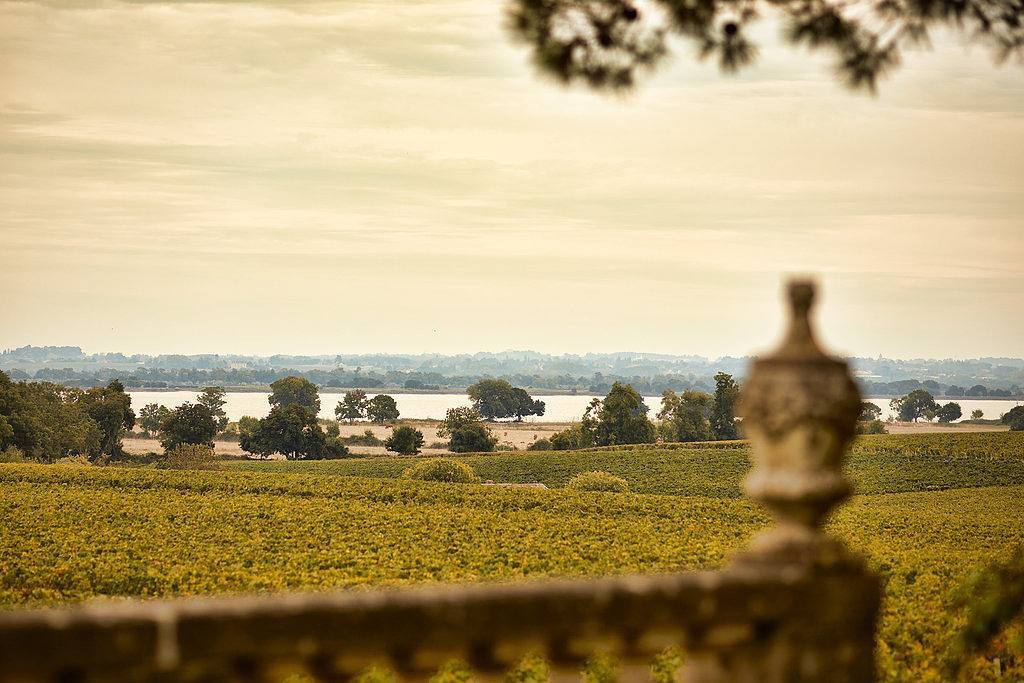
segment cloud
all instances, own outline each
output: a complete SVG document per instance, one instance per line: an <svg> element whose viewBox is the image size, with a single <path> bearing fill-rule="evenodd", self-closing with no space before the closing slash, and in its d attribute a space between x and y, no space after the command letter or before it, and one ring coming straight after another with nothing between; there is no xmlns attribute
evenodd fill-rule
<svg viewBox="0 0 1024 683"><path fill-rule="evenodd" d="M750 331L771 332L780 272L819 271L852 318L836 321L853 352L922 355L928 343L937 355L1014 353L1024 323L1006 320L1005 305L1024 291L1022 199L1024 124L1020 71L992 69L986 55L938 40L935 52L912 56L876 99L852 95L828 78L828 61L777 45L772 24L762 25L762 61L738 79L726 78L682 52L630 98L616 99L552 87L533 76L524 52L502 32L500 3L380 2L147 2L0 2L0 287L7 295L3 344L46 343L41 334L58 328L44 316L64 315L63 340L80 335L91 347L146 351L166 343L170 324L190 330L192 348L235 350L241 333L262 310L285 311L290 327L271 325L245 351L336 350L339 319L346 321L345 343L362 350L420 350L407 330L444 322L432 350L528 347L562 350L637 348L716 355L750 351ZM117 319L127 311L146 322L124 339L97 322ZM489 312L521 303L531 312L496 322ZM992 334L947 333L951 305L963 330L993 330ZM406 323L394 323L380 305L401 307Z"/></svg>

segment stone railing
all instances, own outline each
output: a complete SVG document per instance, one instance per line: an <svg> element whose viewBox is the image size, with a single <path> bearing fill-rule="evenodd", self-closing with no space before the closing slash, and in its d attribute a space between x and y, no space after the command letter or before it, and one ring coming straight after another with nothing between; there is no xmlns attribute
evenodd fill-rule
<svg viewBox="0 0 1024 683"><path fill-rule="evenodd" d="M819 531L826 514L850 492L840 466L859 411L859 398L845 363L825 356L816 346L807 320L814 290L808 282L790 284L791 325L781 350L754 363L741 400L745 431L753 443L755 464L746 482L748 494L767 505L777 521L723 571L581 580L447 586L414 589L131 602L0 614L0 681L281 680L296 672L321 681L348 680L375 663L387 666L404 679L425 679L454 657L466 662L476 679L500 677L530 651L545 656L553 678L578 677L583 661L597 652L615 656L622 680L649 680L651 658L668 646L680 646L685 652L680 676L688 681L868 681L874 678L874 630L880 595L879 582L841 544Z"/></svg>

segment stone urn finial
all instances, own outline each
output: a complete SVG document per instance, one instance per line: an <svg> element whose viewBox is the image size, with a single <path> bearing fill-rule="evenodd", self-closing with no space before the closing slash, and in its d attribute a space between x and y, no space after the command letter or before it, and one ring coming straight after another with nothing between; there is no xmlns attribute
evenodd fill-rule
<svg viewBox="0 0 1024 683"><path fill-rule="evenodd" d="M748 495L764 504L776 518L776 525L753 541L749 558L790 563L833 563L845 557L840 544L825 537L818 529L831 509L850 494L850 486L842 471L843 454L855 431L861 398L845 361L826 355L816 343L809 318L815 295L815 284L810 280L792 280L788 285L789 327L779 349L754 361L742 390L739 409L745 434L752 444L754 465L744 484Z"/></svg>

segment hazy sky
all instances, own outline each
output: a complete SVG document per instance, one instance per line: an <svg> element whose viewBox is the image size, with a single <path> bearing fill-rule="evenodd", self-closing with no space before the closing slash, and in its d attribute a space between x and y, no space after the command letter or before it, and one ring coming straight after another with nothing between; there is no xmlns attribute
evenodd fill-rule
<svg viewBox="0 0 1024 683"><path fill-rule="evenodd" d="M776 44L774 25L763 23L760 63L737 79L695 61L688 43L631 98L617 99L555 87L532 72L525 52L506 38L499 0L172 3L51 0L0 4L0 346L78 344L90 351L296 353L467 351L529 348L552 352L635 350L738 356L763 347L778 334L780 280L787 272L817 272L824 286L821 322L831 347L853 355L936 356L1024 355L1024 68L994 67L986 51L939 35L933 50L910 55L876 98L849 93L831 78L827 59Z"/></svg>

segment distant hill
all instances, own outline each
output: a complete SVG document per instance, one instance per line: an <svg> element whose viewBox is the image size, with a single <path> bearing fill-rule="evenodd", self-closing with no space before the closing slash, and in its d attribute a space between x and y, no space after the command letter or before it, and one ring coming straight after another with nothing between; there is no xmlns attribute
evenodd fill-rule
<svg viewBox="0 0 1024 683"><path fill-rule="evenodd" d="M26 346L0 352L0 368L15 378L53 381L70 385L89 386L120 377L129 387L176 388L217 384L234 387L260 387L288 374L300 374L323 386L401 389L419 391L460 390L484 377L502 377L520 386L557 392L604 393L613 381L631 382L642 393L657 394L666 389L713 389L713 375L721 370L742 379L750 359L746 357L707 358L702 356L627 352L553 355L529 351L482 352L471 354L350 354L249 356L232 354L158 355L111 353L86 353L78 346ZM903 360L880 358L851 358L854 371L865 392L874 395L903 394L914 388L926 388L936 395L990 397L1024 396L1024 358L932 359Z"/></svg>

